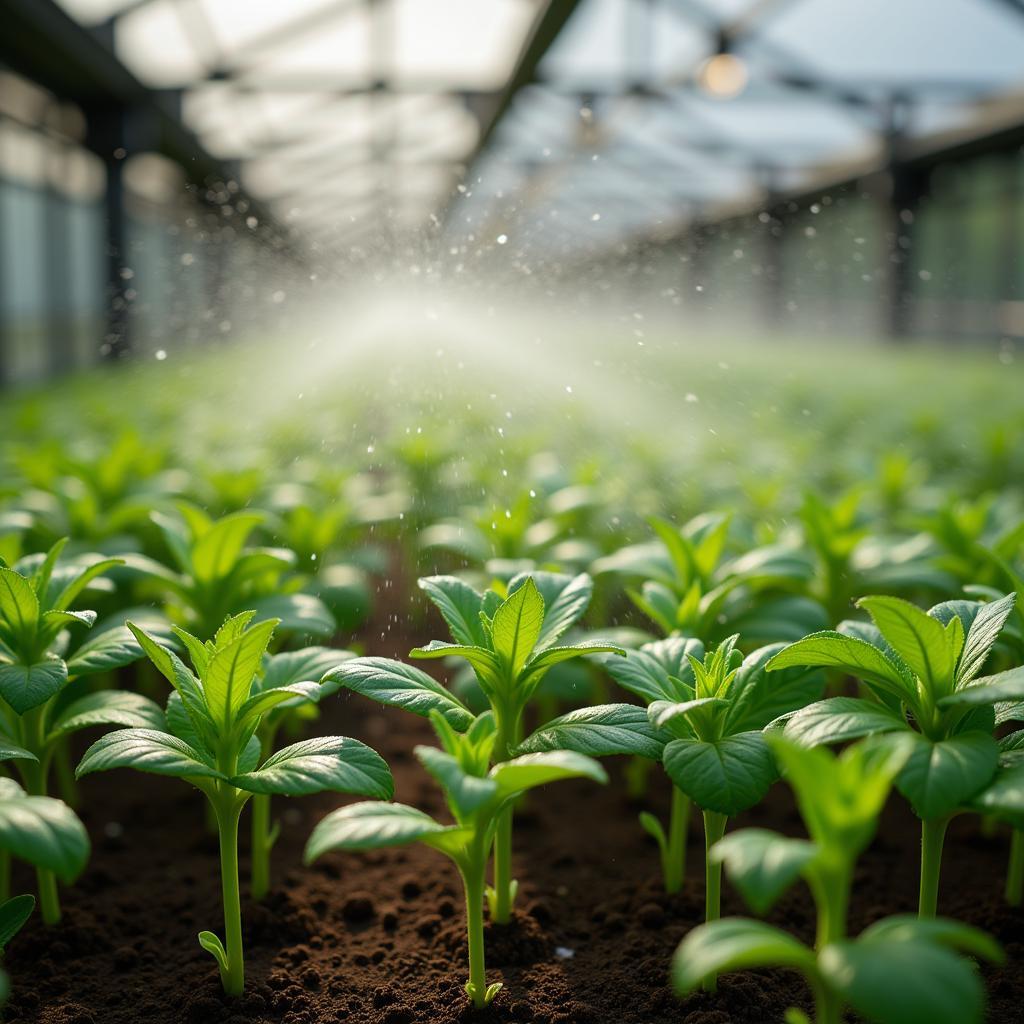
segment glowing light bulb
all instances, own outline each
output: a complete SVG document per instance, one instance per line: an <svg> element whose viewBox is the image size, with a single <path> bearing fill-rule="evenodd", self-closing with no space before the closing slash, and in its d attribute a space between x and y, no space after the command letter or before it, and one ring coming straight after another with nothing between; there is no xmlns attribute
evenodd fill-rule
<svg viewBox="0 0 1024 1024"><path fill-rule="evenodd" d="M747 66L742 59L731 53L718 53L706 60L698 73L697 80L699 85L706 93L717 98L727 99L736 98L745 88L749 78Z"/></svg>

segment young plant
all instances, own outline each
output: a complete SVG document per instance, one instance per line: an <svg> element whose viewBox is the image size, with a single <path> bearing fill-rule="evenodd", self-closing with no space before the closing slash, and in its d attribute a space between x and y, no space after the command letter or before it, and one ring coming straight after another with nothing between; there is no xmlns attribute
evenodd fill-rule
<svg viewBox="0 0 1024 1024"><path fill-rule="evenodd" d="M804 594L813 574L813 563L802 552L781 544L755 548L735 558L724 557L732 517L722 514L707 514L693 518L681 528L656 517L649 521L659 540L627 547L594 563L594 573L644 579L640 590L626 588L630 600L667 636L679 635L694 637L708 644L738 631L754 642L791 640L827 625L823 609Z"/></svg>
<svg viewBox="0 0 1024 1024"><path fill-rule="evenodd" d="M441 742L441 749L417 745L415 755L443 789L454 824L443 824L411 806L374 801L358 803L329 813L315 828L306 846L305 859L309 864L327 852L337 850L355 851L402 845L418 841L448 856L455 863L463 882L466 905L469 975L465 989L476 1010L486 1007L502 987L501 983L486 984L483 910L487 864L496 833L511 803L524 792L555 780L584 777L603 783L608 779L598 762L575 753L562 751L533 754L505 760L489 768L499 734L493 715L488 712L475 719L465 733L458 733L436 709L429 715Z"/></svg>
<svg viewBox="0 0 1024 1024"><path fill-rule="evenodd" d="M265 711L256 730L263 756L273 755L278 735L282 730L294 735L318 716L317 703L325 696L336 691L338 684L318 682L322 676L346 657L354 657L349 652L323 647L314 647L265 656L262 669L253 682L252 694L289 687L294 696ZM271 794L256 793L252 795L250 859L250 897L257 902L266 896L270 887L270 854L280 832L280 823L271 821Z"/></svg>
<svg viewBox="0 0 1024 1024"><path fill-rule="evenodd" d="M96 612L71 610L81 591L119 561L113 558L94 562L87 566L57 564L66 540L58 541L44 556L23 559L16 568L0 567L0 741L22 748L32 757L19 759L16 765L25 787L34 798L46 796L52 759L73 732L98 725L149 726L160 714L160 708L139 694L105 690L66 700L69 685L73 680L111 670L136 660L143 652L122 627L105 628L92 641L77 642L76 633L93 627ZM37 867L38 896L44 923L55 924L61 917L55 873L42 864ZM0 855L0 900L9 895L7 858Z"/></svg>
<svg viewBox="0 0 1024 1024"><path fill-rule="evenodd" d="M868 612L874 623L842 622L840 631L816 633L789 646L769 661L769 671L804 665L839 669L862 681L867 691L864 697L831 697L797 711L784 722L786 737L807 746L838 743L877 733L903 733L915 741L911 753L895 784L922 821L922 841L919 910L921 918L935 916L944 836L951 817L990 783L996 772L1000 749L993 735L996 703L1024 696L1020 676L1011 672L982 679L977 678L1014 604L1015 594L990 603L951 601L936 606L927 613L899 598L884 596L862 598L857 605Z"/></svg>
<svg viewBox="0 0 1024 1024"><path fill-rule="evenodd" d="M289 549L246 546L251 532L264 521L263 513L252 511L234 512L216 521L195 505L179 502L179 519L154 512L151 517L160 529L174 564L170 566L142 555L128 554L124 559L128 568L151 578L169 597L166 609L171 620L183 622L199 636L211 637L228 616L253 608L257 619L277 618L280 623L279 633L289 632L304 636L329 637L335 632L335 620L320 598L298 590L303 580L289 577L297 558Z"/></svg>
<svg viewBox="0 0 1024 1024"><path fill-rule="evenodd" d="M410 653L413 658L461 657L471 665L494 716L496 735L491 754L495 763L510 760L523 737L523 714L550 667L581 655L600 653L625 654L622 649L595 639L561 646L557 642L585 612L593 588L589 577L540 572L516 576L509 584L506 597L491 589L482 595L457 577L437 576L418 581L452 630L453 642L435 641ZM378 658L359 658L343 663L324 677L385 704L399 706L425 716L433 710L441 712L455 728L467 728L474 715L450 692L427 675L397 661ZM493 884L488 891L492 919L499 924L509 922L518 886L511 874L513 808L510 803L503 808L495 830Z"/></svg>
<svg viewBox="0 0 1024 1024"><path fill-rule="evenodd" d="M998 962L1003 958L998 945L984 933L954 921L895 916L877 921L853 940L847 936L847 914L855 863L875 833L877 821L894 779L911 753L907 743L860 742L836 757L825 749L804 749L775 735L768 740L792 789L810 838L794 839L763 829L741 829L722 840L710 851L756 913L763 913L800 877L810 889L817 912L817 933L813 949L767 923L741 918L726 918L696 927L683 940L673 958L671 976L677 994L687 995L708 979L730 971L775 967L798 971L805 977L815 999L815 1024L840 1024L846 1005L873 1024L981 1024L985 990L974 966L959 951ZM800 1010L790 1010L785 1018L792 1024L808 1020Z"/></svg>
<svg viewBox="0 0 1024 1024"><path fill-rule="evenodd" d="M254 612L248 611L226 620L213 640L204 644L183 630L176 631L188 649L196 674L189 670L177 656L135 625L128 623L149 659L173 687L161 728L127 728L104 736L86 751L76 775L123 767L184 779L203 793L211 805L218 829L226 945L211 931L200 932L199 944L216 958L225 992L237 996L245 987L238 868L238 828L241 811L253 794L302 795L328 790L389 798L394 788L388 767L374 751L354 739L334 736L301 741L281 749L262 761L258 731L264 715L297 696L307 700L313 686L307 683L267 687L254 692L254 680L277 621L270 619L253 625Z"/></svg>
<svg viewBox="0 0 1024 1024"><path fill-rule="evenodd" d="M706 654L697 641L672 638L629 651L623 661L608 659L608 669L619 684L648 703L646 711L628 703L579 709L545 724L520 746L521 750L569 749L593 755L627 752L660 760L674 787L668 834L652 814L641 815L641 824L658 842L667 892L676 892L681 887L685 864L685 843L690 801L702 810L706 852L723 835L728 819L759 802L776 778L775 764L761 730L775 718L818 697L823 689L821 672L798 667L781 676L769 677L764 667L783 645L763 647L744 659L736 647L737 639L734 635ZM705 855L706 920L720 916L720 864Z"/></svg>

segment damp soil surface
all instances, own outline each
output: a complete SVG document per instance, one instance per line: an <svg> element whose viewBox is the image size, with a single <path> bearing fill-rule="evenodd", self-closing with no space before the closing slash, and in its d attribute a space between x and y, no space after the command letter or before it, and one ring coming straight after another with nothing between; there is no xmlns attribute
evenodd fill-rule
<svg viewBox="0 0 1024 1024"><path fill-rule="evenodd" d="M612 765L612 784L559 783L535 794L516 816L520 908L512 925L486 929L488 978L506 985L488 1010L473 1015L466 1007L464 914L458 876L443 856L419 846L357 855L330 855L311 868L301 866L302 846L318 819L350 798L330 794L275 802L283 833L274 852L274 888L263 904L251 904L245 891L247 837L243 818L243 904L247 993L234 1001L222 996L214 960L196 943L200 929L222 930L216 840L205 830L201 796L179 781L121 771L90 777L83 782L82 815L95 843L90 865L77 885L63 891L64 920L54 929L43 928L37 914L9 949L5 962L14 987L4 1016L7 1024L441 1024L448 1022L562 1024L762 1024L781 1021L787 1006L813 1009L801 979L787 972L749 972L723 977L717 992L676 1000L667 986L667 969L674 947L703 917L702 841L696 819L691 824L688 871L683 894L668 898L660 888L657 850L637 824L638 810L666 811L669 793L658 771L642 804L627 798L618 765ZM1024 998L1024 912L1003 906L1001 896L1008 842L1004 834L985 837L974 819L954 821L947 842L939 910L990 931L1006 947L1008 967L984 970L991 1022L1019 1022ZM410 753L415 743L431 741L426 722L401 712L382 710L351 694L334 698L325 706L321 731L350 734L376 747L393 767L398 799L443 815L438 794ZM887 810L882 833L858 866L850 922L854 933L881 916L915 909L918 826L898 797ZM733 822L801 835L800 823L785 787L777 785L763 805ZM798 886L779 903L771 919L807 940L813 935L813 908L808 893ZM369 653L398 654L411 646L379 624L364 637ZM723 887L723 914L747 912L726 881ZM16 892L31 889L32 878L15 873Z"/></svg>

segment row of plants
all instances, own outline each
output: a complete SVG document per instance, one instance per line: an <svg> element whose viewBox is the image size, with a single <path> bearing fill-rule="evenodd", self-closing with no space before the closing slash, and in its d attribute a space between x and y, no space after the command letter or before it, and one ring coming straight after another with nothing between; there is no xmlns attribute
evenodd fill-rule
<svg viewBox="0 0 1024 1024"><path fill-rule="evenodd" d="M510 921L517 888L512 871L514 801L531 788L564 778L608 779L595 757L625 755L660 762L674 787L668 829L648 815L641 824L658 839L666 890L681 887L689 806L699 809L704 822L706 925L683 943L697 963L715 963L698 978L709 989L720 971L783 957L780 945L750 951L759 927L719 920L722 863L757 910L800 875L807 877L822 917L816 957L845 941L845 914L854 860L872 833L892 780L923 822L919 922L935 921L943 835L952 815L974 811L1008 821L1014 829L1007 898L1019 901L1021 800L1020 730L994 738L997 725L1024 717L1024 677L1013 636L1000 643L1019 596L945 602L926 612L895 596L868 597L857 602L872 618L743 653L736 633L717 643L679 635L628 649L606 639L572 634L592 598L588 575L527 572L481 593L457 576L425 577L419 582L452 634L411 651L413 658L462 660L471 667L478 693L457 694L411 664L317 648L267 654L280 619L256 619L255 609L229 615L207 641L177 625L152 633L130 620L75 646L69 634L94 626L96 613L71 607L116 561L97 561L87 568L62 566L60 542L44 556L0 570L3 655L0 690L9 711L3 724L27 791L83 830L68 807L47 797L49 770L73 731L94 726L115 727L88 749L75 774L126 767L185 779L206 796L220 842L225 939L204 931L199 942L217 959L226 993L239 994L244 984L238 865L238 822L248 800L331 790L379 798L342 808L321 821L306 847L309 861L327 852L421 841L452 858L466 887L470 1000L483 1008L501 987L486 982L483 955L484 901L497 925ZM280 717L314 705L341 687L430 718L442 747L418 747L415 755L442 787L455 824L440 823L412 807L391 803L391 772L373 750L348 737L319 737L272 750ZM589 704L549 719L542 715L541 686L555 667L595 654L613 679L643 702ZM782 770L795 790L813 842L803 843L747 829L725 837L728 820L762 800ZM922 972L945 969L935 946L998 953L968 929L896 922L886 934ZM873 1020L903 1020L878 1002L877 983L837 989L817 960L782 960L811 977L822 1021L836 1020L843 999ZM143 694L106 687L75 697L78 681L133 661L143 653L172 689L163 707ZM47 924L60 920L54 865L64 837L56 831L38 841L47 856L8 844L10 851L38 865L38 899ZM272 837L253 807L254 895L265 888ZM877 794L866 810L843 808L842 785L806 791L806 783L852 772L851 792ZM204 537L221 534L211 563L239 565L239 534L206 521ZM974 982L947 999L953 1021L979 1016L982 989ZM800 782L801 752L868 737L834 764L825 754ZM678 954L673 977L684 992L697 976L685 951ZM861 696L823 696L850 676L861 683ZM890 964L890 949L865 940L869 952ZM85 861L80 851L77 862L61 864L62 877L72 877ZM978 677L990 659L1003 671ZM540 725L525 736L529 717Z"/></svg>

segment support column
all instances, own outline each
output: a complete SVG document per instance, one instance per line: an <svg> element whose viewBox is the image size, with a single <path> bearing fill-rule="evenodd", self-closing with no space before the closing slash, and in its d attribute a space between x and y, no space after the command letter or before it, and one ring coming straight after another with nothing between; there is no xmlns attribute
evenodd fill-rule
<svg viewBox="0 0 1024 1024"><path fill-rule="evenodd" d="M49 369L52 376L61 376L71 371L75 365L75 351L72 332L73 305L71 291L72 272L68 225L68 199L54 184L63 176L67 157L59 143L55 145L47 161L47 180L44 195L43 236L43 277L46 294L46 323Z"/></svg>

